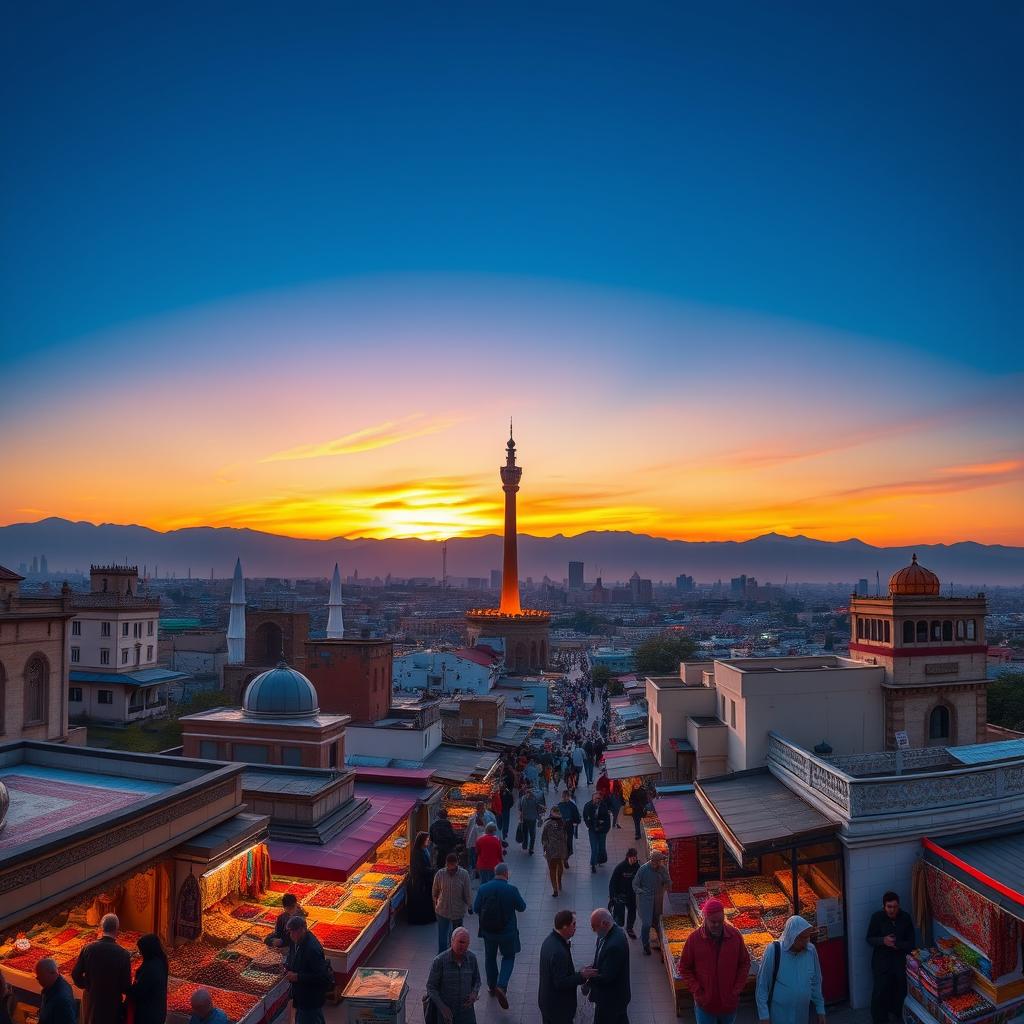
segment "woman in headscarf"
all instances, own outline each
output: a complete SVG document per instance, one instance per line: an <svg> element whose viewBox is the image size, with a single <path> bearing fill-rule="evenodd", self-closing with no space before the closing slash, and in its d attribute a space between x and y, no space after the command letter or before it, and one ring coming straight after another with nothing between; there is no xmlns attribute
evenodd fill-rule
<svg viewBox="0 0 1024 1024"><path fill-rule="evenodd" d="M431 894L433 878L429 848L429 837L427 832L422 831L417 834L410 856L410 870L407 883L408 891L407 922L411 924L432 924L436 918Z"/></svg>
<svg viewBox="0 0 1024 1024"><path fill-rule="evenodd" d="M129 993L129 1001L134 1007L133 1017L135 1024L163 1024L167 1015L167 997L169 966L165 951L158 936L151 933L140 936L137 942L137 947L142 959L136 971L134 980Z"/></svg>
<svg viewBox="0 0 1024 1024"><path fill-rule="evenodd" d="M806 1024L809 1019L809 1007L813 1003L819 1024L825 1024L825 1010L823 997L820 965L814 945L809 942L815 930L803 917L793 916L787 920L780 940L769 944L761 961L756 984L755 997L759 1020L764 1024Z"/></svg>

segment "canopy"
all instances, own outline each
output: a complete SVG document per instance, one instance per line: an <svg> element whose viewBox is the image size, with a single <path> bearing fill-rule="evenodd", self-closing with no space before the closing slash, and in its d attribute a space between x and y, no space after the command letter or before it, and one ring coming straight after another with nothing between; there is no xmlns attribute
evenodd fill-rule
<svg viewBox="0 0 1024 1024"><path fill-rule="evenodd" d="M688 838L704 835L716 835L715 826L701 807L696 797L690 793L670 796L660 796L655 803L656 812L664 830L666 839L670 840Z"/></svg>
<svg viewBox="0 0 1024 1024"><path fill-rule="evenodd" d="M661 767L651 750L649 743L644 742L617 748L608 748L605 752L605 765L608 777L614 779L655 775L660 773Z"/></svg>

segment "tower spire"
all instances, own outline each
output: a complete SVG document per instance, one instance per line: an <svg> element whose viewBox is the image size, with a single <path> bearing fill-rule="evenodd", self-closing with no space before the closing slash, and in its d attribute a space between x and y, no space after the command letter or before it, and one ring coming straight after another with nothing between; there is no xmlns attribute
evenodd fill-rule
<svg viewBox="0 0 1024 1024"><path fill-rule="evenodd" d="M499 469L505 496L504 546L502 585L500 608L501 614L518 615L522 612L519 587L517 545L517 519L516 498L522 474L522 468L516 465L516 448L512 433L512 422L510 416L510 436L506 446L506 465Z"/></svg>
<svg viewBox="0 0 1024 1024"><path fill-rule="evenodd" d="M230 610L227 634L229 664L243 664L245 660L245 608L246 604L244 579L240 562L237 557L234 572L230 597Z"/></svg>
<svg viewBox="0 0 1024 1024"><path fill-rule="evenodd" d="M328 619L326 633L327 639L344 639L344 631L340 574L338 564L336 562L331 583L328 605Z"/></svg>

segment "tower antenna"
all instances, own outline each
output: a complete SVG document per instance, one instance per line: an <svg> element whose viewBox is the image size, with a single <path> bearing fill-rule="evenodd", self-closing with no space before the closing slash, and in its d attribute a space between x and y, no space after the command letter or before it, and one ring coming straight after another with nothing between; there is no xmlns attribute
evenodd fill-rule
<svg viewBox="0 0 1024 1024"><path fill-rule="evenodd" d="M442 541L442 589L446 590L448 585L447 578L447 538Z"/></svg>

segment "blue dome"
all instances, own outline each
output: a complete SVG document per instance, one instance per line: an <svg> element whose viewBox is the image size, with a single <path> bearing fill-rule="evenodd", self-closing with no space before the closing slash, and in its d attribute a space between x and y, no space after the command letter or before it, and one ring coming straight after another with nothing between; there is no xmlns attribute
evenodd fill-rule
<svg viewBox="0 0 1024 1024"><path fill-rule="evenodd" d="M247 715L266 717L310 717L319 713L318 698L315 688L308 678L282 661L276 667L257 676L248 684L243 699L243 709Z"/></svg>

